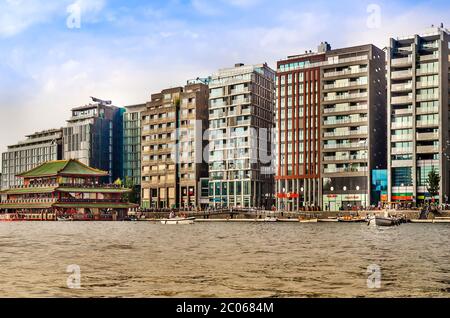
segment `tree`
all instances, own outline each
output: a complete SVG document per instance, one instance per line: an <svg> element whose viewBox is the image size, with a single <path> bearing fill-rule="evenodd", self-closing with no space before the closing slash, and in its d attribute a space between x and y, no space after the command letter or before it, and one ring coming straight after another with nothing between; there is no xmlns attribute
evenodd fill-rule
<svg viewBox="0 0 450 318"><path fill-rule="evenodd" d="M127 201L131 203L139 203L139 191L140 193L139 187L134 184L133 179L129 177L125 177L124 186L126 188L131 189L131 192L125 193L123 196L123 198Z"/></svg>
<svg viewBox="0 0 450 318"><path fill-rule="evenodd" d="M428 175L427 186L427 190L431 197L433 198L437 195L439 194L440 188L440 182L441 178L440 176L433 167L431 171L430 171Z"/></svg>

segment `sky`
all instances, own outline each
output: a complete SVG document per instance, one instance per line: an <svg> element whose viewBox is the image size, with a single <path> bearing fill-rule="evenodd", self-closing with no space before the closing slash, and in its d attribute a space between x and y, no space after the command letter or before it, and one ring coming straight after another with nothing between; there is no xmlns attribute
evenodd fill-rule
<svg viewBox="0 0 450 318"><path fill-rule="evenodd" d="M237 63L254 64L266 62L274 68L277 60L309 50L315 50L320 42L327 41L335 48L372 43L382 48L388 44L389 38L420 33L433 24L442 23L450 29L450 1L358 1L248 0L162 0L147 1L127 0L0 0L0 152L6 151L6 147L23 139L25 135L42 130L62 127L71 114L69 109L89 103L89 96L110 100L119 107L148 101L151 94L166 88L184 85L186 80L210 75L220 68L230 67Z"/></svg>

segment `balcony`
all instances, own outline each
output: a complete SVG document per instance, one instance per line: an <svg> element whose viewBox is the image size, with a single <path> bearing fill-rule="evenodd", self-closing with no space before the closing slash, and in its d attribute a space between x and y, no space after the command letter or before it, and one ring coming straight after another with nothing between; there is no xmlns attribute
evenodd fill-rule
<svg viewBox="0 0 450 318"><path fill-rule="evenodd" d="M412 78L412 70L406 70L404 71L395 71L391 72L391 79L403 79Z"/></svg>
<svg viewBox="0 0 450 318"><path fill-rule="evenodd" d="M367 130L351 130L353 131L335 132L328 132L324 133L324 137L327 138L332 138L350 136L360 135L364 135L368 134Z"/></svg>
<svg viewBox="0 0 450 318"><path fill-rule="evenodd" d="M327 120L323 122L324 126L329 126L345 124L355 124L366 123L367 121L367 117L362 117L364 118L353 119L349 118L336 120Z"/></svg>
<svg viewBox="0 0 450 318"><path fill-rule="evenodd" d="M365 167L345 167L343 168L326 168L324 169L324 173L329 173L327 174L336 173L343 173L362 172L367 172L369 168Z"/></svg>
<svg viewBox="0 0 450 318"><path fill-rule="evenodd" d="M439 147L435 146L417 146L417 153L439 153Z"/></svg>
<svg viewBox="0 0 450 318"><path fill-rule="evenodd" d="M402 167L412 167L413 165L413 161L411 160L392 160L391 163L391 168Z"/></svg>
<svg viewBox="0 0 450 318"><path fill-rule="evenodd" d="M391 104L411 104L413 101L411 96L398 96L396 97L392 97L391 100Z"/></svg>
<svg viewBox="0 0 450 318"><path fill-rule="evenodd" d="M248 97L248 98L235 99L231 101L231 105L238 105L251 103L251 98Z"/></svg>
<svg viewBox="0 0 450 318"><path fill-rule="evenodd" d="M439 108L437 107L420 107L416 108L416 113L419 114L428 114L439 113Z"/></svg>
<svg viewBox="0 0 450 318"><path fill-rule="evenodd" d="M438 74L439 72L439 71L436 67L436 69L418 69L416 72L416 73L419 77L421 75L425 75Z"/></svg>
<svg viewBox="0 0 450 318"><path fill-rule="evenodd" d="M439 138L439 134L437 133L433 133L434 132L430 133L417 133L416 138L418 141L433 140L438 140Z"/></svg>
<svg viewBox="0 0 450 318"><path fill-rule="evenodd" d="M344 100L351 99L358 99L367 98L367 92L363 92L365 93L344 94L340 95L326 96L324 97L324 101L329 102Z"/></svg>
<svg viewBox="0 0 450 318"><path fill-rule="evenodd" d="M125 201L120 198L114 199L88 199L68 198L60 198L62 199L58 200L58 203L126 203Z"/></svg>
<svg viewBox="0 0 450 318"><path fill-rule="evenodd" d="M422 101L428 101L435 100L439 100L439 95L437 94L420 94L422 95L417 95L417 101L421 102Z"/></svg>
<svg viewBox="0 0 450 318"><path fill-rule="evenodd" d="M413 135L409 134L403 134L401 135L391 135L391 141L395 142L402 141L412 141L413 137Z"/></svg>
<svg viewBox="0 0 450 318"><path fill-rule="evenodd" d="M409 107L405 109L394 109L393 112L394 115L401 115L412 114L412 108Z"/></svg>
<svg viewBox="0 0 450 318"><path fill-rule="evenodd" d="M325 78L337 77L347 75L359 74L368 72L368 68L359 68L361 69L354 70L348 69L340 71L329 72L325 72L324 75Z"/></svg>
<svg viewBox="0 0 450 318"><path fill-rule="evenodd" d="M368 85L368 83L367 82L357 81L350 82L352 81L349 82L344 84L330 84L324 85L324 90L330 90L344 88L350 88L355 87Z"/></svg>
<svg viewBox="0 0 450 318"><path fill-rule="evenodd" d="M16 199L2 200L0 203L1 204L52 204L57 202L57 199L55 198L33 198L31 199Z"/></svg>
<svg viewBox="0 0 450 318"><path fill-rule="evenodd" d="M439 82L437 81L432 81L430 82L418 82L417 81L416 86L418 89L423 88L430 88L437 87L439 86Z"/></svg>
<svg viewBox="0 0 450 318"><path fill-rule="evenodd" d="M358 148L366 148L366 147L365 143L348 143L344 144L324 144L324 149L335 149L339 150L339 149Z"/></svg>
<svg viewBox="0 0 450 318"><path fill-rule="evenodd" d="M412 83L407 83L405 84L393 84L391 87L391 91L394 92L411 91L413 87L412 88Z"/></svg>
<svg viewBox="0 0 450 318"><path fill-rule="evenodd" d="M350 112L360 110L367 110L368 107L365 103L364 105L352 106L336 108L337 107L330 108L326 108L324 109L324 113L333 113Z"/></svg>
<svg viewBox="0 0 450 318"><path fill-rule="evenodd" d="M366 156L361 156L356 155L352 156L338 156L340 157L334 156L326 156L324 157L324 161L330 162L347 161L364 161L368 160L368 157Z"/></svg>
<svg viewBox="0 0 450 318"><path fill-rule="evenodd" d="M394 66L407 66L412 64L412 56L408 56L408 57L392 59L391 61L391 65Z"/></svg>
<svg viewBox="0 0 450 318"><path fill-rule="evenodd" d="M398 148L391 148L391 154L395 155L400 154L411 154L413 152L413 148L411 147L400 147Z"/></svg>
<svg viewBox="0 0 450 318"><path fill-rule="evenodd" d="M439 122L437 120L435 121L418 121L416 122L416 126L420 128L425 127L437 127L439 126Z"/></svg>
<svg viewBox="0 0 450 318"><path fill-rule="evenodd" d="M397 129L412 128L412 122L405 122L397 123L393 122L392 124L391 122L391 129Z"/></svg>
<svg viewBox="0 0 450 318"><path fill-rule="evenodd" d="M436 54L431 54L429 55L422 55L419 57L419 61L421 62L437 60L439 59L439 56Z"/></svg>

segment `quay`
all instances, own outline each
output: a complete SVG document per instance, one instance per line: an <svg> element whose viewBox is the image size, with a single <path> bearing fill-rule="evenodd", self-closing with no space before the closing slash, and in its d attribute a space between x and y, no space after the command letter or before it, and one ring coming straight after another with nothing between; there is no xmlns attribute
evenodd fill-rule
<svg viewBox="0 0 450 318"><path fill-rule="evenodd" d="M287 223L319 223L338 222L338 217L353 216L365 217L369 215L383 215L384 211L351 211L329 212L296 213L292 212L288 213L284 212L262 211L252 212L222 211L211 211L207 213L181 212L187 217L196 217L196 222L205 223L214 223L223 222L238 223L243 222L252 223L271 223L275 221L270 219L276 219L276 222ZM408 223L429 223L427 224L439 223L443 224L446 223L450 224L450 211L442 212L440 217L435 217L431 219L419 219L420 211L389 211L390 214L397 217L404 217ZM137 218L137 221L158 222L162 219L167 217L166 213L161 212L148 213L144 218Z"/></svg>

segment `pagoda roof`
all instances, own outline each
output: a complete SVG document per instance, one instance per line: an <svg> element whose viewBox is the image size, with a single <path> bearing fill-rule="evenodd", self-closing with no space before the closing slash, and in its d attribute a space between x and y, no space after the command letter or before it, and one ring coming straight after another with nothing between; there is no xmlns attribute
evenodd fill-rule
<svg viewBox="0 0 450 318"><path fill-rule="evenodd" d="M42 164L26 172L17 175L18 177L29 178L34 178L56 176L62 176L67 175L74 176L80 176L95 177L108 176L109 174L108 172L93 168L86 165L77 160L71 159L70 160L66 160L50 161Z"/></svg>

